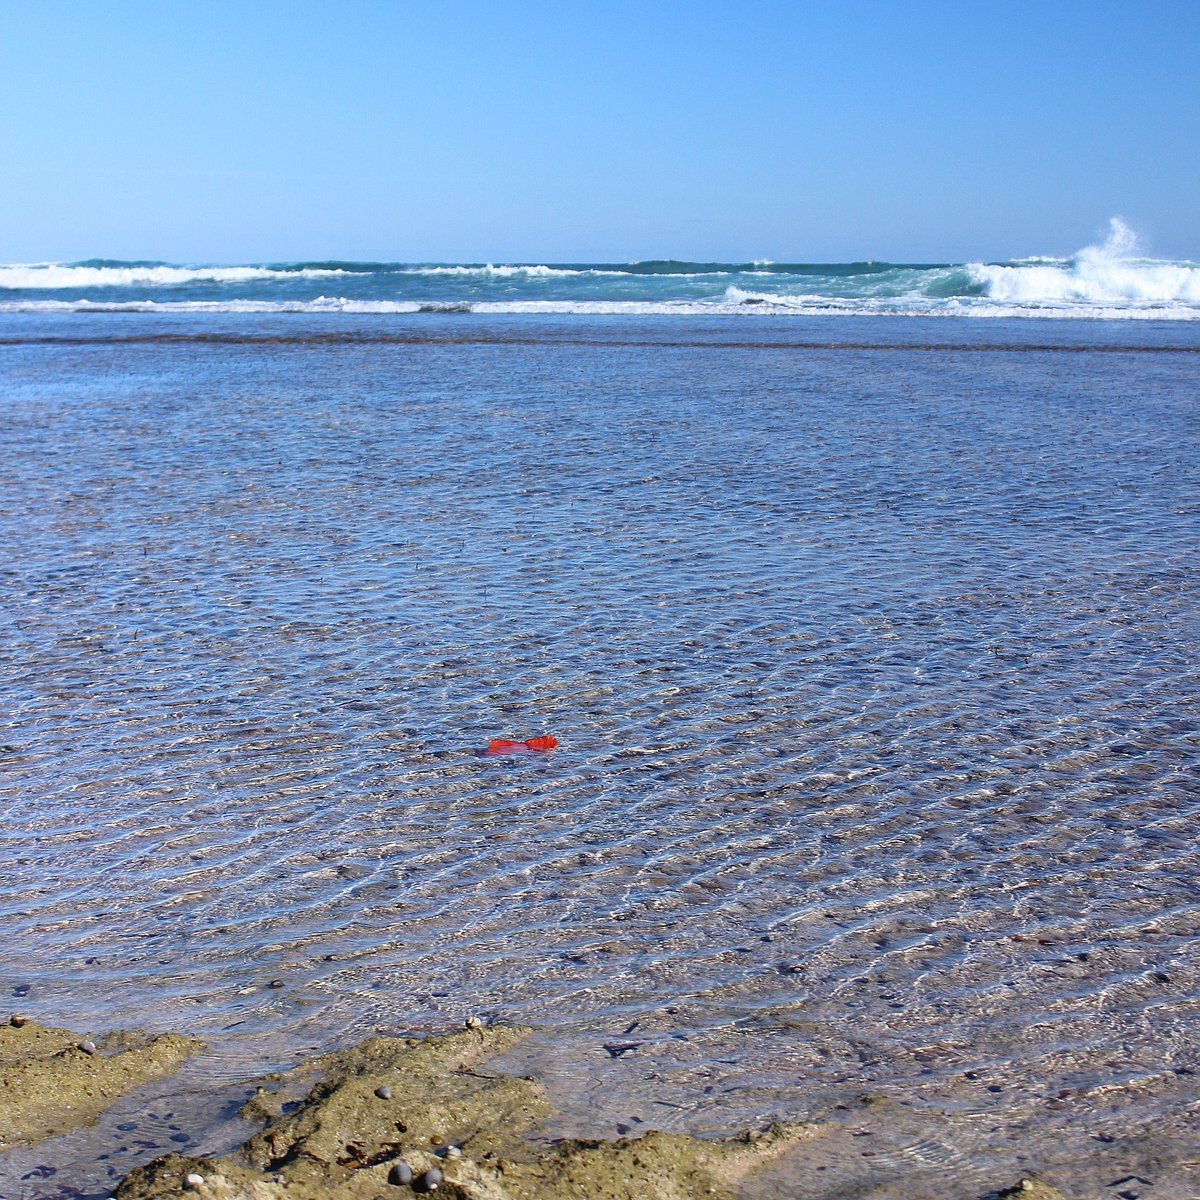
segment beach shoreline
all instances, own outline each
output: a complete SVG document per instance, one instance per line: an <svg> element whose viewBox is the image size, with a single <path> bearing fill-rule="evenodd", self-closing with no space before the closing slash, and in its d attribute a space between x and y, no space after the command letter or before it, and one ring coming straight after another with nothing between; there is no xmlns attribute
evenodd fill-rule
<svg viewBox="0 0 1200 1200"><path fill-rule="evenodd" d="M530 1030L470 1020L462 1031L433 1038L379 1038L310 1058L291 1069L243 1085L248 1094L238 1114L255 1132L223 1155L149 1154L114 1189L115 1200L351 1200L434 1192L461 1200L564 1200L574 1197L644 1200L648 1197L718 1200L788 1194L787 1172L778 1169L797 1148L828 1133L820 1124L779 1122L719 1138L696 1138L649 1129L614 1139L545 1138L544 1127L554 1110L538 1081L496 1073L489 1064L524 1040ZM174 1035L109 1034L98 1043L71 1031L46 1027L15 1014L0 1032L0 1119L9 1142L0 1146L0 1167L6 1150L50 1143L97 1118L140 1084L168 1075L202 1044ZM1054 1200L1062 1194L1041 1180L1022 1177L988 1195ZM901 1182L871 1195L922 1195ZM858 1101L865 1112L885 1101L865 1095ZM60 1184L27 1195L67 1195Z"/></svg>

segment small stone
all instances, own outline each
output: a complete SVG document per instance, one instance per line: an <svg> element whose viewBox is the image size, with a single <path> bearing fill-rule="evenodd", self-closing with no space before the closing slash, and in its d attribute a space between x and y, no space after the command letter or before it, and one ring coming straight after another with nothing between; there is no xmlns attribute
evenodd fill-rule
<svg viewBox="0 0 1200 1200"><path fill-rule="evenodd" d="M193 1191L199 1190L203 1186L205 1181L202 1175L195 1173L189 1173L184 1177L183 1184L185 1189Z"/></svg>
<svg viewBox="0 0 1200 1200"><path fill-rule="evenodd" d="M1020 1180L1019 1186L1022 1191L1030 1191L1034 1190L1034 1185L1032 1181L1026 1178Z"/></svg>
<svg viewBox="0 0 1200 1200"><path fill-rule="evenodd" d="M436 1191L444 1180L444 1174L437 1168L431 1168L418 1177L413 1185L414 1191L421 1192L431 1192Z"/></svg>
<svg viewBox="0 0 1200 1200"><path fill-rule="evenodd" d="M601 1046L611 1058L617 1059L628 1053L635 1051L644 1043L640 1042L621 1042L619 1043L605 1043Z"/></svg>
<svg viewBox="0 0 1200 1200"><path fill-rule="evenodd" d="M285 986L283 980L279 979L274 979L268 984L268 988L277 990L281 989Z"/></svg>
<svg viewBox="0 0 1200 1200"><path fill-rule="evenodd" d="M440 1156L446 1159L457 1159L462 1157L462 1150L458 1145L450 1144L444 1147L438 1152Z"/></svg>
<svg viewBox="0 0 1200 1200"><path fill-rule="evenodd" d="M97 1052L97 1046L92 1040L86 1040L78 1043L78 1049L89 1055L95 1055Z"/></svg>
<svg viewBox="0 0 1200 1200"><path fill-rule="evenodd" d="M471 1015L466 1018L464 1022L465 1028L478 1030L484 1028L484 1022L476 1016Z"/></svg>
<svg viewBox="0 0 1200 1200"><path fill-rule="evenodd" d="M377 1098L384 1100L390 1100L392 1097L392 1091L388 1086L384 1085L375 1089L374 1094Z"/></svg>
<svg viewBox="0 0 1200 1200"><path fill-rule="evenodd" d="M21 1028L27 1024L28 1018L18 1014L14 1014L9 1017L9 1022L12 1027Z"/></svg>
<svg viewBox="0 0 1200 1200"><path fill-rule="evenodd" d="M393 1165L388 1175L388 1183L397 1186L410 1184L413 1179L413 1170L405 1161L400 1160Z"/></svg>

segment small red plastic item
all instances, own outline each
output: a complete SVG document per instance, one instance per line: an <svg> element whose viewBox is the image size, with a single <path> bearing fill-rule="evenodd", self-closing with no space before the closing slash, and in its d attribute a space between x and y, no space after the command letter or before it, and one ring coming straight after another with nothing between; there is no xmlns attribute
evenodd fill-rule
<svg viewBox="0 0 1200 1200"><path fill-rule="evenodd" d="M547 751L557 746L557 739L552 736L539 736L522 741L505 739L493 739L487 749L487 754L497 754L510 753L524 750Z"/></svg>
<svg viewBox="0 0 1200 1200"><path fill-rule="evenodd" d="M504 739L493 739L487 749L487 753L492 754L508 753L524 749L524 742Z"/></svg>

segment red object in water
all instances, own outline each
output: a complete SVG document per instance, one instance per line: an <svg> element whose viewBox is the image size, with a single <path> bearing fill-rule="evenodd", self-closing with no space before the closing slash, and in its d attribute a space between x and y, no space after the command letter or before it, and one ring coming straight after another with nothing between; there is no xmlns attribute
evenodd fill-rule
<svg viewBox="0 0 1200 1200"><path fill-rule="evenodd" d="M502 739L493 739L488 747L487 753L492 754L506 753L524 749L524 742Z"/></svg>
<svg viewBox="0 0 1200 1200"><path fill-rule="evenodd" d="M500 754L526 750L532 750L543 751L553 749L557 744L557 739L551 736L539 736L522 741L505 739L493 739L486 750L488 754Z"/></svg>

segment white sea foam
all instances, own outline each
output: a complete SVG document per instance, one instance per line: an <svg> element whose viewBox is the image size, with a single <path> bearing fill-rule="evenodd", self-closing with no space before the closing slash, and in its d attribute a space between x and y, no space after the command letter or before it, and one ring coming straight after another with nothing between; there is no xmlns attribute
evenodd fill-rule
<svg viewBox="0 0 1200 1200"><path fill-rule="evenodd" d="M38 300L0 301L0 312L24 313L168 313L252 314L354 313L373 314L413 313L439 310L458 311L452 307L414 301L373 301L321 296L311 300L277 301L268 300L234 299L203 301L164 301L145 299L122 301L62 300Z"/></svg>
<svg viewBox="0 0 1200 1200"><path fill-rule="evenodd" d="M988 300L1011 305L1081 305L1113 308L1200 304L1200 264L1168 262L1138 256L1137 236L1117 218L1111 219L1109 237L1103 245L1086 247L1070 260L1028 259L1011 264L970 264L967 269Z"/></svg>
<svg viewBox="0 0 1200 1200"><path fill-rule="evenodd" d="M211 267L145 266L90 266L55 264L0 265L0 290L55 290L77 288L180 285L194 283L241 283L272 280L312 279L351 274L339 269L312 268L285 270L254 266Z"/></svg>
<svg viewBox="0 0 1200 1200"><path fill-rule="evenodd" d="M425 301L375 301L323 296L311 301L268 301L264 300L95 302L84 300L38 300L0 301L0 313L50 314L55 313L272 314L315 314L408 315L446 313L501 315L713 317L817 317L821 316L1011 318L1199 321L1200 305L1159 305L1139 307L1090 304L1031 305L1024 303L999 303L983 298L955 298L938 301L920 297L884 299L835 299L817 296L764 296L760 304L725 297L714 300L623 301L619 300L527 300L459 302Z"/></svg>
<svg viewBox="0 0 1200 1200"><path fill-rule="evenodd" d="M655 277L646 272L619 269L610 267L558 267L541 264L489 264L480 265L438 265L406 266L397 270L397 274L419 276L435 276L490 279L516 278L521 279L586 278L619 277L637 279L645 279ZM656 278L675 280L716 277L733 273L728 271L674 271ZM766 265L765 259L760 265Z"/></svg>
<svg viewBox="0 0 1200 1200"><path fill-rule="evenodd" d="M412 266L401 269L399 274L460 277L497 278L530 278L624 276L634 273L618 270L594 268L572 268L554 267L542 264L524 265L489 264L479 266L447 265Z"/></svg>
<svg viewBox="0 0 1200 1200"><path fill-rule="evenodd" d="M867 297L835 297L827 294L807 292L770 292L748 291L734 285L726 288L723 297L723 305L745 307L764 306L788 309L806 309L814 306L841 309L854 309L872 301ZM922 296L916 296L917 300L924 300Z"/></svg>
<svg viewBox="0 0 1200 1200"><path fill-rule="evenodd" d="M1078 261L1074 264L1017 267L971 264L971 275L984 289L988 298L999 302L1033 304L1079 303L1113 305L1128 304L1200 304L1200 267L1169 264L1139 263L1099 263Z"/></svg>

